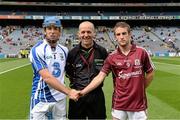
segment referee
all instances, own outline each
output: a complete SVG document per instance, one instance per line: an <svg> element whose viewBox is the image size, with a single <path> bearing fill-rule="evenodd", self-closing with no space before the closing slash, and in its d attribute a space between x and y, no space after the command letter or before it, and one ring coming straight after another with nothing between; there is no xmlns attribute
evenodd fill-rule
<svg viewBox="0 0 180 120"><path fill-rule="evenodd" d="M95 31L93 23L92 23L88 21L84 21L86 22L82 22L79 26L78 36L80 41L79 45L78 45L69 52L67 59L66 68L65 66L67 76L69 77L70 83L70 87L77 90L81 90L87 86L91 81L99 72L102 66L104 61L108 54L105 48L102 47L95 43L94 39L95 37ZM106 111L104 94L102 88L102 83L100 86L85 96L82 97L77 101L76 102L72 100L69 101L69 105L68 118L71 119L106 119Z"/></svg>

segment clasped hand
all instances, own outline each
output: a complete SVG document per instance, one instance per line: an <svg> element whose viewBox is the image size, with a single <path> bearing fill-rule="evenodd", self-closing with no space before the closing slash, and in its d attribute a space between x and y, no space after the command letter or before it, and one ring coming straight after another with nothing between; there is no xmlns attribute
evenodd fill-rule
<svg viewBox="0 0 180 120"><path fill-rule="evenodd" d="M69 95L68 95L70 99L75 100L73 101L78 101L78 100L82 95L83 97L83 95L82 91L73 89L71 89Z"/></svg>

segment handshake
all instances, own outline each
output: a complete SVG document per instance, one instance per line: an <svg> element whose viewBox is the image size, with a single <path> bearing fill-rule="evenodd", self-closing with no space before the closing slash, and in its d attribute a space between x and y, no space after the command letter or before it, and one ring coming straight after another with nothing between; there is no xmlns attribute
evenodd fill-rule
<svg viewBox="0 0 180 120"><path fill-rule="evenodd" d="M79 101L78 100L80 97L86 95L82 92L84 91L74 90L76 89L71 89L68 95L69 99L71 99L75 101Z"/></svg>

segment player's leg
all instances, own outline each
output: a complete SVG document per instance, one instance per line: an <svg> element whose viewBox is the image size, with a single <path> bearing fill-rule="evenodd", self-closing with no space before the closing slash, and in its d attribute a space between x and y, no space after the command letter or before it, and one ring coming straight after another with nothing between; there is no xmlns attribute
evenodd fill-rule
<svg viewBox="0 0 180 120"><path fill-rule="evenodd" d="M127 113L128 112L124 111L118 110L112 109L112 112L111 112L113 120L127 120L127 116L128 118Z"/></svg>
<svg viewBox="0 0 180 120"><path fill-rule="evenodd" d="M112 120L120 120L120 119L113 117L112 116Z"/></svg>
<svg viewBox="0 0 180 120"><path fill-rule="evenodd" d="M63 99L57 102L53 105L52 112L52 116L54 120L66 120L66 98Z"/></svg>
<svg viewBox="0 0 180 120"><path fill-rule="evenodd" d="M145 109L144 111L132 112L128 112L128 118L132 120L147 120L147 112Z"/></svg>
<svg viewBox="0 0 180 120"><path fill-rule="evenodd" d="M43 120L47 120L47 118L46 114L49 110L49 104L48 103L40 102L37 104L31 109L30 114L30 119L33 120L39 120L39 119Z"/></svg>

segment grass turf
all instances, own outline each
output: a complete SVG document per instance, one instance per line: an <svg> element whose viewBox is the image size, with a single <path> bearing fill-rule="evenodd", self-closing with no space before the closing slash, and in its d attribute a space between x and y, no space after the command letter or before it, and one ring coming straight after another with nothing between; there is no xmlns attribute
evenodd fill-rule
<svg viewBox="0 0 180 120"><path fill-rule="evenodd" d="M180 93L180 58L153 58L154 63L156 67L155 77L151 85L147 88L148 106L149 106L148 111L148 115L150 119L180 119L180 97L179 99ZM32 70L30 65L28 65L23 67L7 72L0 74L0 106L1 104L0 111L0 119L24 119L28 118L29 112L29 106L31 89L32 79ZM112 82L111 73L104 82L104 87L103 87L106 100L107 115L108 119L111 119L111 102L113 87ZM0 59L0 73L7 70L12 69L25 64L29 63L27 59Z"/></svg>

